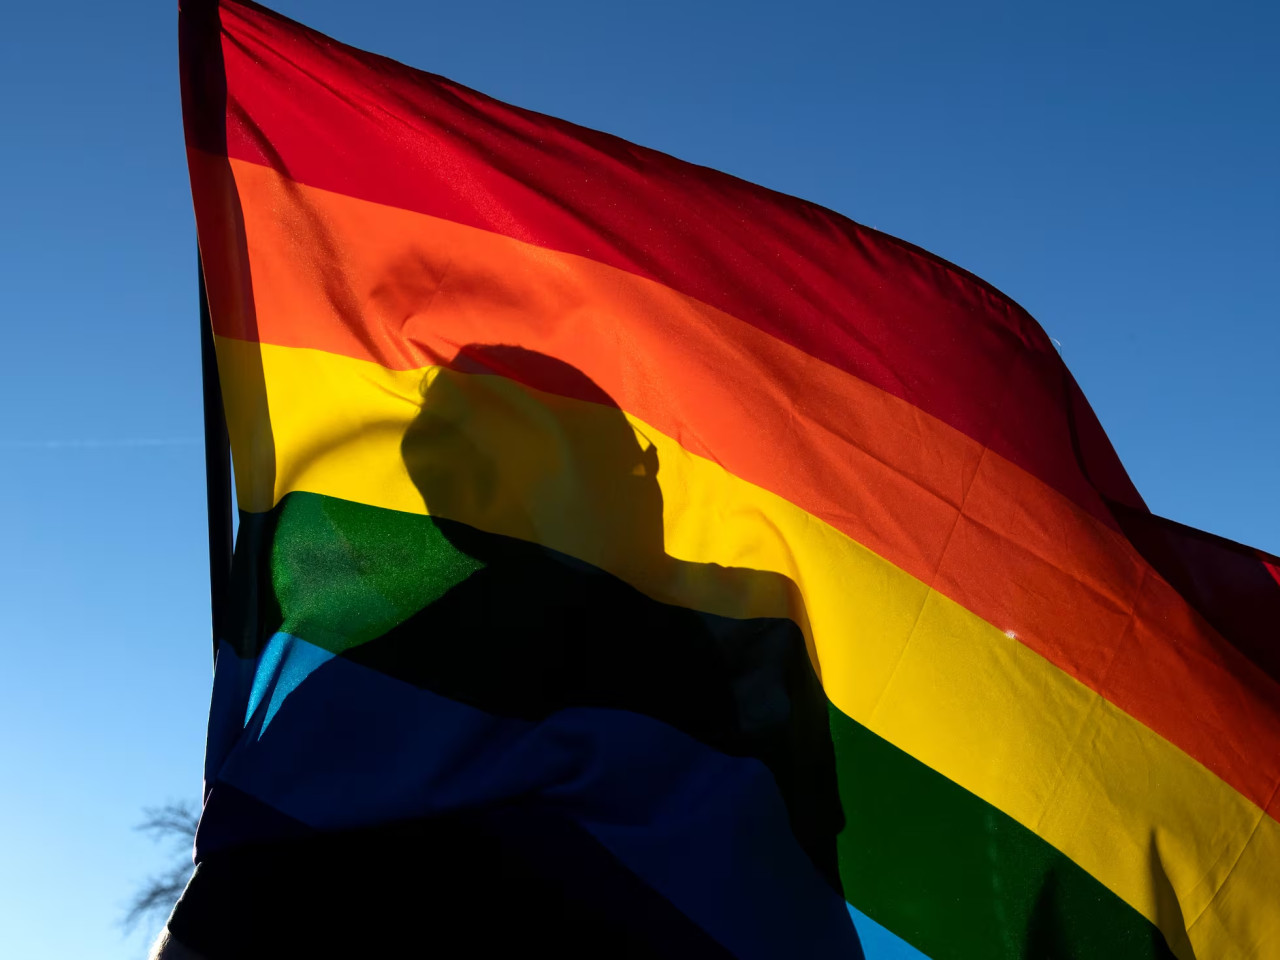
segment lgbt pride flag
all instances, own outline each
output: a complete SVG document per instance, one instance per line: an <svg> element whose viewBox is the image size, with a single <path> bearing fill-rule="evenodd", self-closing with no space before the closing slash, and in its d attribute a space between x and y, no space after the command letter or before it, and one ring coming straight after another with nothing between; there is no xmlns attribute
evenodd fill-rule
<svg viewBox="0 0 1280 960"><path fill-rule="evenodd" d="M468 820L500 856L516 850L529 887L504 891L512 903L553 882L585 926L663 956L934 958L1280 958L1280 561L1150 515L1045 332L1017 304L960 268L820 207L484 95L336 42L249 2L182 0L182 92L192 185L240 507L231 626L219 642L198 853L202 871L247 850L399 824ZM451 863L482 854L463 842Z"/></svg>

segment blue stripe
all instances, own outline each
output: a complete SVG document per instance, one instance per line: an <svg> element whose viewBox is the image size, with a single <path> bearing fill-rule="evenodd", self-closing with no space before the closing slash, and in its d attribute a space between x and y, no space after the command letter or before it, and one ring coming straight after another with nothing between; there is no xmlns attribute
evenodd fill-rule
<svg viewBox="0 0 1280 960"><path fill-rule="evenodd" d="M926 955L851 905L846 904L848 911L857 931L866 960L930 960Z"/></svg>
<svg viewBox="0 0 1280 960"><path fill-rule="evenodd" d="M283 636L256 672L225 646L218 657L223 689L215 679L215 707L249 720L235 736L214 721L213 729L222 731L207 815L216 820L219 779L314 828L330 830L446 813L517 798L566 814L597 838L615 857L735 954L747 960L809 956L862 957L856 931L842 898L825 883L791 835L787 814L770 771L756 759L727 756L652 718L619 710L576 708L559 711L541 722L498 717L417 688L343 658L322 657L304 640ZM197 844L200 858L211 852Z"/></svg>
<svg viewBox="0 0 1280 960"><path fill-rule="evenodd" d="M310 673L334 656L331 652L285 633L276 633L269 640L259 657L242 725L247 726L269 691L270 698L259 728L259 736L266 729L284 701Z"/></svg>

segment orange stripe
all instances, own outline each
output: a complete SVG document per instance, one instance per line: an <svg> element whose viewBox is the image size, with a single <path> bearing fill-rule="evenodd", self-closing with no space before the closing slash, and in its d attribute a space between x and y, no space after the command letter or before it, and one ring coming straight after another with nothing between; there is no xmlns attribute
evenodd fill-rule
<svg viewBox="0 0 1280 960"><path fill-rule="evenodd" d="M310 347L405 369L449 361L469 342L512 343L557 357L582 369L627 410L728 471L793 502L1024 643L1175 744L1274 816L1280 772L1280 688L1226 643L1158 576L1123 538L1047 485L923 411L696 300L616 268L435 218L292 183L263 166L231 161L242 205L258 338L277 345ZM244 337L249 331L219 322L220 334Z"/></svg>

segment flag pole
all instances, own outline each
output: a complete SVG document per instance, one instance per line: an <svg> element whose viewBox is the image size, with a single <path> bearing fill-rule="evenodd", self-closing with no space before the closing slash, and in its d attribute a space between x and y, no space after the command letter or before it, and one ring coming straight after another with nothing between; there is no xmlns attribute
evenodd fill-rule
<svg viewBox="0 0 1280 960"><path fill-rule="evenodd" d="M233 543L230 457L229 441L219 381L203 265L197 257L199 299L204 442L210 585L211 623L215 660L219 640L225 636L225 620L229 588Z"/></svg>

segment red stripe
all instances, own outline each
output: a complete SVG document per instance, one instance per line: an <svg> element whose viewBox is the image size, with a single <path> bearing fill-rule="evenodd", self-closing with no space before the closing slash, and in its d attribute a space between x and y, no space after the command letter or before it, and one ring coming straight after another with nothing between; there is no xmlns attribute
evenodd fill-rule
<svg viewBox="0 0 1280 960"><path fill-rule="evenodd" d="M1275 680L1280 681L1280 645L1277 641L1277 625L1280 614L1280 579L1259 551L1143 511L1116 508L1116 515L1127 538L1162 577L1225 638L1250 661Z"/></svg>
<svg viewBox="0 0 1280 960"><path fill-rule="evenodd" d="M1264 567L1273 577L1278 585L1280 585L1280 565L1264 560L1262 562Z"/></svg>

